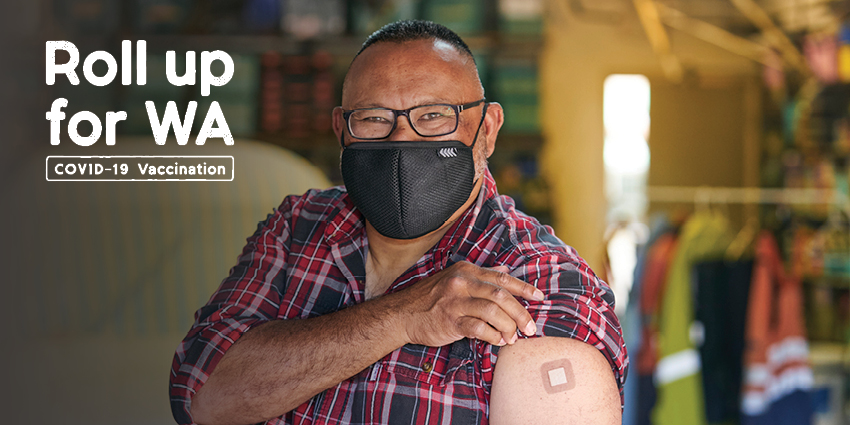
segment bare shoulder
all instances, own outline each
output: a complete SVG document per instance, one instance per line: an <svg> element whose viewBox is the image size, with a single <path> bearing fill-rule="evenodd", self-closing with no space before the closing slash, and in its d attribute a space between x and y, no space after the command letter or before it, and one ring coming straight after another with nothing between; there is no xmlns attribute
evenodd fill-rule
<svg viewBox="0 0 850 425"><path fill-rule="evenodd" d="M514 346L505 346L500 351L495 368L490 403L490 423L495 425L506 424L621 424L621 412L619 392L612 370L603 354L594 347L583 342L567 338L551 337L520 339Z"/></svg>

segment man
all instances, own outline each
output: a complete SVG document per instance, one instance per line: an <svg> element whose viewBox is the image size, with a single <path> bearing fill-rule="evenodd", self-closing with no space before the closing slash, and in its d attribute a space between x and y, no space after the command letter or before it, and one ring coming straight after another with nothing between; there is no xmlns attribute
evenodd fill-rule
<svg viewBox="0 0 850 425"><path fill-rule="evenodd" d="M464 42L447 28L429 22L405 21L388 25L369 37L351 64L343 85L342 105L333 111L334 129L342 144L341 167L346 187L288 197L249 240L237 264L207 305L197 311L195 324L177 351L171 374L172 411L179 423L222 424L309 424L423 423L492 424L547 423L615 424L620 422L620 397L627 361L610 289L596 277L579 256L535 220L515 210L511 199L499 196L486 165L504 118L500 105L486 102L473 57Z"/></svg>

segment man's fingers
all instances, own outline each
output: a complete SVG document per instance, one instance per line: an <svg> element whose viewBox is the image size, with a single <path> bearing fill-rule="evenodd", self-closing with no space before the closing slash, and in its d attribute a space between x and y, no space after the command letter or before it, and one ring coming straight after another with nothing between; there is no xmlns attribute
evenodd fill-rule
<svg viewBox="0 0 850 425"><path fill-rule="evenodd" d="M482 274L478 279L498 285L506 289L512 294L528 300L543 301L544 295L542 291L527 283L513 277L508 274L509 269L504 266L498 266L491 268L484 268L480 269Z"/></svg>
<svg viewBox="0 0 850 425"><path fill-rule="evenodd" d="M468 316L464 316L459 318L457 323L461 334L468 338L476 338L494 345L502 346L506 344L506 342L501 333L492 327L487 323L477 318Z"/></svg>
<svg viewBox="0 0 850 425"><path fill-rule="evenodd" d="M497 265L497 266L486 268L485 269L491 270L502 273L509 273L510 269L506 266L502 265Z"/></svg>
<svg viewBox="0 0 850 425"><path fill-rule="evenodd" d="M498 305L514 322L517 328L527 335L533 335L536 331L536 326L528 312L520 302L516 300L512 294L505 288L500 285L478 280L480 281L470 281L467 289L470 295L474 298L482 298L490 301Z"/></svg>
<svg viewBox="0 0 850 425"><path fill-rule="evenodd" d="M514 338L516 334L517 325L514 319L504 311L500 305L488 299L480 298L474 298L469 301L469 306L465 312L465 316L472 316L490 324L494 328L501 333L507 342Z"/></svg>

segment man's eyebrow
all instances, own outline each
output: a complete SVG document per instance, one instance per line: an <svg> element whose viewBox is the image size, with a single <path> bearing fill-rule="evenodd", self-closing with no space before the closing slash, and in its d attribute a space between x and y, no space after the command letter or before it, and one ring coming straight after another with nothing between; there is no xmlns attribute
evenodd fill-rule
<svg viewBox="0 0 850 425"><path fill-rule="evenodd" d="M455 103L454 101L443 98L429 98L427 99L410 103L410 106L404 109L427 105L436 104L461 104L463 103ZM381 104L373 102L369 102L367 103L360 103L349 109L349 110L354 109L381 108L394 109Z"/></svg>

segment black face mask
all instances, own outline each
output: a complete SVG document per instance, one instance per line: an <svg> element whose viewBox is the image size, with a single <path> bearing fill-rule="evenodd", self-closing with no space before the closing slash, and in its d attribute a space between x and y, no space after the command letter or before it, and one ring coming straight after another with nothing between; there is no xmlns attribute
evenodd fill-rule
<svg viewBox="0 0 850 425"><path fill-rule="evenodd" d="M471 147L459 141L377 142L359 142L343 147L341 162L342 177L353 203L380 234L393 239L414 239L427 234L441 227L468 199L474 187L475 166L473 156L473 149L478 135L477 131Z"/></svg>

